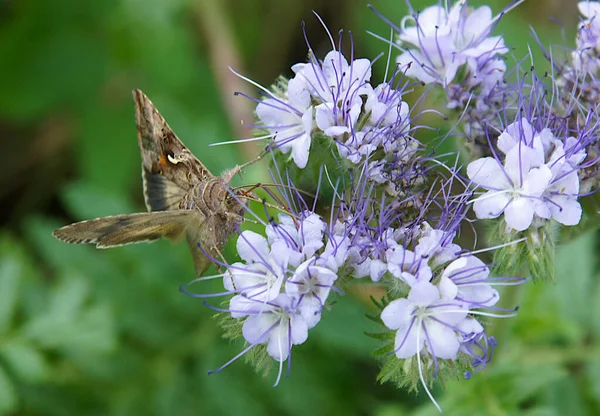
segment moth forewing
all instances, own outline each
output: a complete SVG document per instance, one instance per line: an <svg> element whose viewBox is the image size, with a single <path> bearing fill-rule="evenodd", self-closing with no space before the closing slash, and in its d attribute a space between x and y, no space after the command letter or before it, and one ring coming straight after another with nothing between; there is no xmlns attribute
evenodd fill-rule
<svg viewBox="0 0 600 416"><path fill-rule="evenodd" d="M133 243L153 241L162 237L177 239L185 236L191 249L197 273L201 274L209 267L211 260L221 257L219 249L236 230L235 224L243 220L244 208L242 201L233 197L229 185L232 179L241 170L240 165L227 171L220 177L214 176L189 150L178 138L146 95L139 90L133 90L135 104L138 141L142 158L142 175L146 207L151 212L110 216L71 224L55 231L53 235L63 241L70 243L91 243L100 248L113 247ZM211 259L207 258L204 253L208 254Z"/></svg>

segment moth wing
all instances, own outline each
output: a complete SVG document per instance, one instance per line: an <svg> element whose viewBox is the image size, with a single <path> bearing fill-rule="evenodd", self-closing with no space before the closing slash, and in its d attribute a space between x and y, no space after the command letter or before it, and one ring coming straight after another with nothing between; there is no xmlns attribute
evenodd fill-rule
<svg viewBox="0 0 600 416"><path fill-rule="evenodd" d="M209 267L212 262L200 249L198 246L198 239L192 234L188 233L187 237L187 241L194 263L195 270L197 276L201 276ZM211 256L215 253L210 252Z"/></svg>
<svg viewBox="0 0 600 416"><path fill-rule="evenodd" d="M173 240L180 238L188 228L198 226L204 219L200 212L189 210L179 210L177 211L169 211L128 214L103 217L71 224L54 231L53 235L60 240L68 243L79 244L95 244L99 248L106 248L141 242L151 242L163 237Z"/></svg>
<svg viewBox="0 0 600 416"><path fill-rule="evenodd" d="M196 184L212 177L212 173L203 165L179 139L153 104L141 90L133 90L136 113L136 124L138 135L138 142L142 157L144 173L148 175L161 175L185 192L189 192Z"/></svg>
<svg viewBox="0 0 600 416"><path fill-rule="evenodd" d="M158 211L179 210L182 206L182 202L185 196L189 192L177 185L160 174L156 173L151 173L143 167L142 172L144 200L148 211Z"/></svg>

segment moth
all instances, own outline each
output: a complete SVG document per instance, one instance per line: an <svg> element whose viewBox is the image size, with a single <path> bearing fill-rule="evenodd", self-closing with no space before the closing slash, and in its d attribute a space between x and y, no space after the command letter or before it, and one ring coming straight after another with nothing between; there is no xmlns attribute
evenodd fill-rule
<svg viewBox="0 0 600 416"><path fill-rule="evenodd" d="M247 192L241 189L232 190L229 183L241 169L253 161L226 171L220 176L213 175L190 151L175 134L146 95L141 90L133 90L135 106L138 142L142 158L142 173L145 204L149 212L117 215L93 219L70 224L54 231L53 235L61 241L77 244L95 244L97 248L109 248L134 243L154 241L162 237L172 240L177 240L185 236L193 257L197 274L202 275L210 265L211 259L222 258L220 248L236 230L236 225L244 221L245 205Z"/></svg>

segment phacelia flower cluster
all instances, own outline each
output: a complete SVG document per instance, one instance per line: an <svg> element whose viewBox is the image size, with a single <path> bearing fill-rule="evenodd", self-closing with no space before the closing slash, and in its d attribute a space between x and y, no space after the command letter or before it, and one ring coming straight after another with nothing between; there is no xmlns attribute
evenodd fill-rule
<svg viewBox="0 0 600 416"><path fill-rule="evenodd" d="M490 363L499 340L487 333L483 317L513 317L516 310L497 307L501 293L496 287L523 283L527 278L513 275L524 270L534 278L552 278L555 239L562 226L577 226L587 214L579 200L597 189L600 129L599 104L593 97L599 69L600 30L598 1L579 2L581 16L576 49L563 65L553 62L557 74L538 77L534 67L520 68L519 59L506 60L509 50L501 36L493 34L501 16L522 1L516 0L495 17L488 6L470 7L465 0L450 6L436 5L397 20L386 20L397 34L387 45L401 51L390 79L378 85L372 84L373 61L344 57L341 42L319 60L309 48L309 62L292 65L292 78L281 77L270 90L259 86L266 96L256 102L257 130L270 140L272 187L259 185L275 203L252 215L265 226L261 233L241 229L236 246L239 262L218 262L225 292L197 297L229 296L224 307L210 306L222 314L228 338L243 339L247 347L222 368L246 353L257 366L273 361L279 364L279 377L295 346L302 345L333 304L332 297L360 281L360 287L377 286L383 295L373 301L381 312L375 319L383 331L370 334L385 343L376 355L384 363L378 380L396 382L400 387L421 385L437 407L429 388L434 379L461 372L467 379ZM449 110L455 122L443 139L456 138L459 149L469 148L470 154L437 154L439 141L420 138L420 129L437 130L422 114ZM445 93L444 109L423 107L432 101L426 95L435 90ZM483 218L499 225L480 240L475 222ZM426 86L415 102L407 103L408 92L419 91L419 84ZM494 249L494 266L486 264L480 254ZM495 247L480 249L477 245L486 240L498 242ZM276 221L272 209L280 210Z"/></svg>
<svg viewBox="0 0 600 416"><path fill-rule="evenodd" d="M308 162L311 146L320 137L334 142L339 156L355 165L367 160L374 161L384 159L386 155L405 150L411 143L409 106L402 98L402 88L395 88L396 78L373 87L371 83L371 62L367 59L356 59L349 62L338 50L332 50L320 62L311 53L309 62L291 66L295 76L289 80L281 80L257 106L256 114L273 140L273 147L285 153L291 152L292 159L299 168L305 168Z"/></svg>
<svg viewBox="0 0 600 416"><path fill-rule="evenodd" d="M328 226L318 214L306 211L296 216L281 214L278 221L271 221L265 228L266 237L248 229L240 233L236 246L241 261L226 266L226 270L221 274L226 292L220 294L232 296L225 311L233 319L242 321L241 334L249 346L248 350L255 347L264 348L266 353L280 364L290 357L292 346L304 343L308 336L308 331L320 321L322 312L338 277L337 272L340 263L345 260L332 245L332 241L328 241ZM192 295L200 298L205 295Z"/></svg>
<svg viewBox="0 0 600 416"><path fill-rule="evenodd" d="M596 1L580 1L577 5L579 11L582 17L578 27L578 33L576 41L576 48L572 53L573 65L576 70L580 72L595 76L600 75L600 3Z"/></svg>
<svg viewBox="0 0 600 416"><path fill-rule="evenodd" d="M427 84L436 83L446 86L454 82L469 84L470 89L477 87L488 93L501 79L506 68L502 55L508 52L501 36L491 36L499 17L494 17L490 8L486 5L475 9L469 7L466 1L459 1L449 10L440 5L431 6L403 18L400 27L396 27L398 33L397 44L403 52L397 59L397 63L401 65L411 64L407 71L407 75L414 77ZM462 79L458 79L460 70L465 70L468 74Z"/></svg>

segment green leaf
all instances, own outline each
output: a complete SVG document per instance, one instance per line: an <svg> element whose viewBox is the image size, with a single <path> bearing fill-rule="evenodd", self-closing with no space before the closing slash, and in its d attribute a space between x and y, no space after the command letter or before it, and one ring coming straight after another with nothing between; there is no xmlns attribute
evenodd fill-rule
<svg viewBox="0 0 600 416"><path fill-rule="evenodd" d="M0 368L0 414L5 414L16 410L18 402L18 399L15 388L12 382L5 371L1 366Z"/></svg>
<svg viewBox="0 0 600 416"><path fill-rule="evenodd" d="M562 245L558 251L556 260L557 278L557 286L553 291L563 318L576 323L581 330L590 326L595 318L590 308L597 303L593 295L595 283L597 279L593 263L597 257L596 240L596 233L587 233L566 245Z"/></svg>
<svg viewBox="0 0 600 416"><path fill-rule="evenodd" d="M589 384L588 388L590 393L589 396L593 398L595 402L596 406L600 406L600 357L597 353L596 356L588 362L587 371L587 379L589 380Z"/></svg>
<svg viewBox="0 0 600 416"><path fill-rule="evenodd" d="M135 208L120 194L103 189L82 181L70 184L65 190L63 195L66 205L76 218L87 219L103 216L113 215L134 212Z"/></svg>
<svg viewBox="0 0 600 416"><path fill-rule="evenodd" d="M40 314L26 324L22 331L23 335L47 348L56 348L81 354L100 353L110 351L115 345L113 322L111 309L108 305L96 304L88 306L90 287L89 281L83 276L76 274L72 274L64 277L52 291L45 313Z"/></svg>
<svg viewBox="0 0 600 416"><path fill-rule="evenodd" d="M139 151L137 146L133 102L128 99L115 102L108 108L103 111L96 111L101 104L100 100L85 108L80 118L81 137L76 143L80 151L77 162L85 180L90 184L103 189L119 190L125 196L133 183L140 183L141 176ZM137 194L141 198L141 185Z"/></svg>
<svg viewBox="0 0 600 416"><path fill-rule="evenodd" d="M0 334L5 333L9 328L11 324L18 298L19 286L23 271L23 267L22 260L13 245L14 243L4 236L0 244Z"/></svg>
<svg viewBox="0 0 600 416"><path fill-rule="evenodd" d="M16 376L20 379L27 382L38 382L45 379L48 376L50 369L43 354L27 342L18 340L4 345L0 348L0 353Z"/></svg>
<svg viewBox="0 0 600 416"><path fill-rule="evenodd" d="M517 403L531 399L532 396L567 376L567 372L558 365L550 364L533 364L535 365L521 366L514 376L514 381L511 386L511 400Z"/></svg>
<svg viewBox="0 0 600 416"><path fill-rule="evenodd" d="M585 415L584 402L582 394L582 389L577 385L577 381L572 377L566 377L551 385L544 393L549 403L549 407L556 410L558 414L565 415Z"/></svg>
<svg viewBox="0 0 600 416"><path fill-rule="evenodd" d="M331 310L323 312L322 319L316 327L311 331L310 338L312 342L320 343L330 349L335 348L341 351L345 354L351 354L355 356L362 357L368 356L379 346L379 342L370 337L365 335L365 332L370 332L381 329L364 316L363 305L353 299L347 297L337 302L331 308Z"/></svg>

